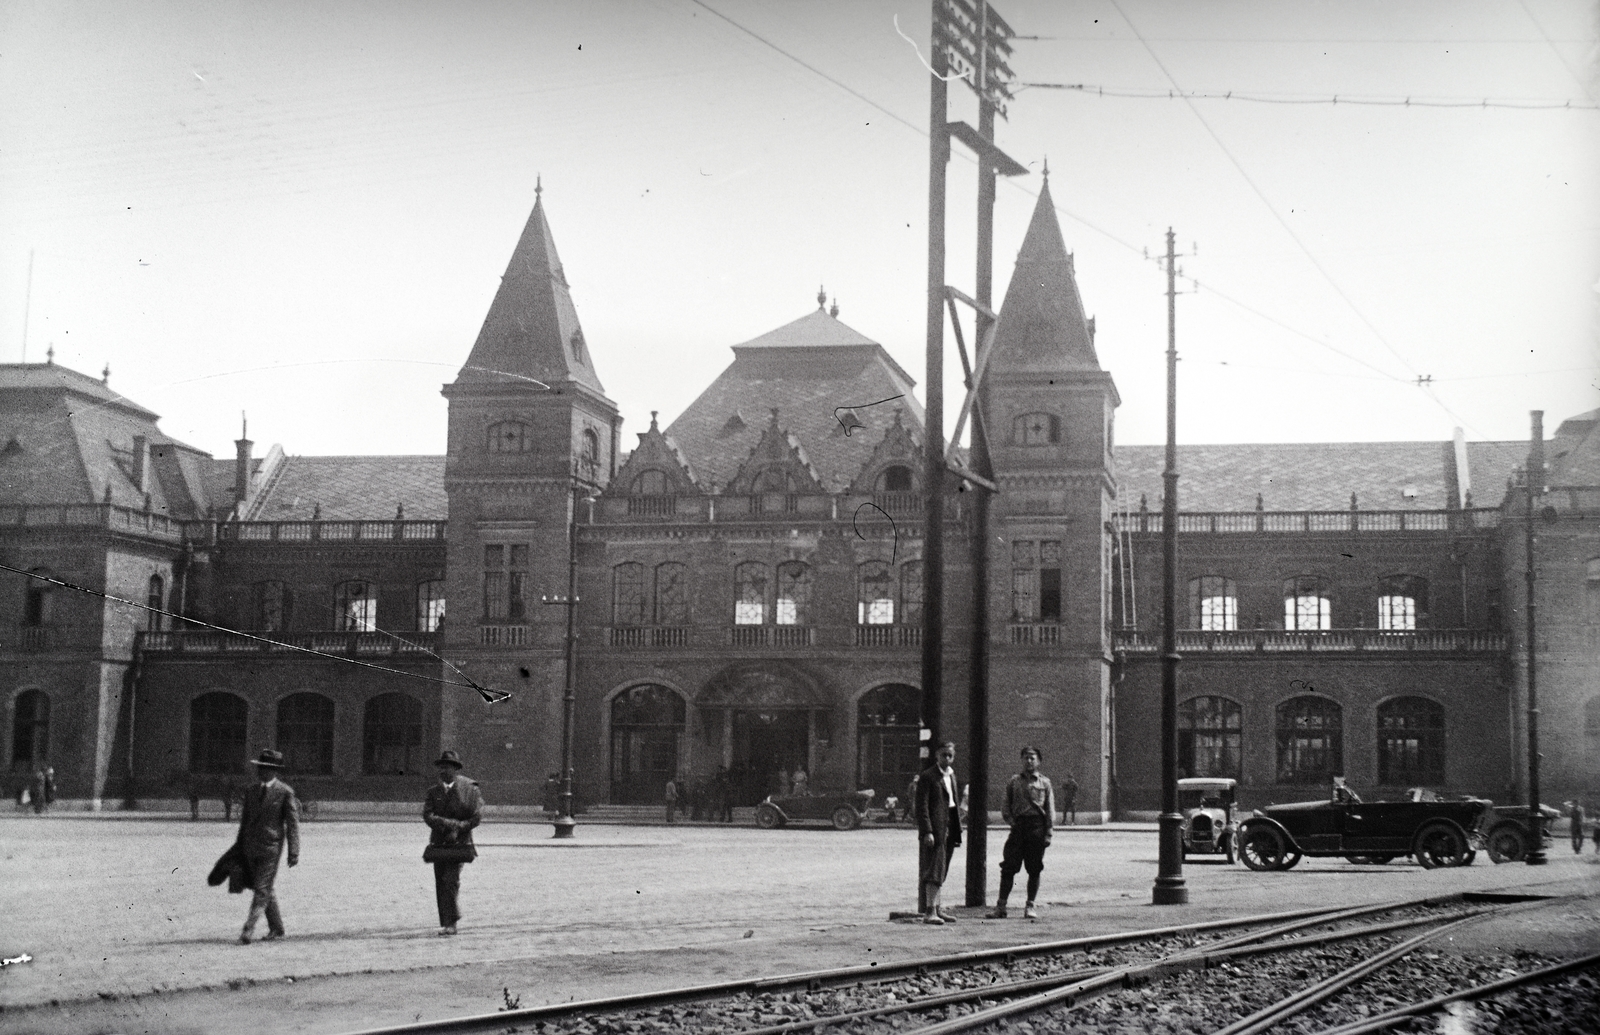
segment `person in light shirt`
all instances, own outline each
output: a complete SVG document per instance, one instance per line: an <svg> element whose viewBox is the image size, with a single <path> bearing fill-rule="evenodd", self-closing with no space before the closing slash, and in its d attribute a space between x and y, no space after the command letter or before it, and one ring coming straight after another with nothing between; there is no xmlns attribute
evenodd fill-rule
<svg viewBox="0 0 1600 1035"><path fill-rule="evenodd" d="M953 767L956 751L954 742L946 741L937 746L934 764L920 773L915 783L914 808L919 834L919 906L924 923L937 925L955 921L955 917L942 909L941 890L954 851L961 843L960 798Z"/></svg>
<svg viewBox="0 0 1600 1035"><path fill-rule="evenodd" d="M1008 782L1003 803L1002 818L1010 825L1010 832L1004 846L1000 868L1001 877L996 905L988 917L992 919L1007 917L1007 901L1018 871L1026 867L1028 875L1024 918L1037 919L1036 899L1039 889L1045 851L1051 842L1056 808L1054 790L1050 780L1038 771L1043 756L1036 747L1024 746L1020 752L1023 770Z"/></svg>

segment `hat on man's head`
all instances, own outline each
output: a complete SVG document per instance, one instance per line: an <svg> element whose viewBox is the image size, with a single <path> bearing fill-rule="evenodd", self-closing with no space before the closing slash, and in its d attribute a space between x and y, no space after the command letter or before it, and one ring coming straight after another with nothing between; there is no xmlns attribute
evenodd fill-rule
<svg viewBox="0 0 1600 1035"><path fill-rule="evenodd" d="M279 751L272 749L264 749L253 764L259 767L282 768L284 764L284 755Z"/></svg>
<svg viewBox="0 0 1600 1035"><path fill-rule="evenodd" d="M435 765L438 766L448 765L459 769L463 768L463 764L458 753L454 750L448 749L443 751L439 759L436 760Z"/></svg>

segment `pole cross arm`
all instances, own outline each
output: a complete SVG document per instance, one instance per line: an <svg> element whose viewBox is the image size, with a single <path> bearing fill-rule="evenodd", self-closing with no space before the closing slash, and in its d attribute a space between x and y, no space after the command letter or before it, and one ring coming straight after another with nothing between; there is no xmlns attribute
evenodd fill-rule
<svg viewBox="0 0 1600 1035"><path fill-rule="evenodd" d="M965 145L997 173L1004 176L1018 176L1028 174L1028 169L996 147L992 142L985 139L970 125L961 121L947 122L947 130L958 140Z"/></svg>
<svg viewBox="0 0 1600 1035"><path fill-rule="evenodd" d="M962 466L957 458L952 457L947 463L948 470L959 478L981 487L992 493L998 494L1000 490L995 482L981 476Z"/></svg>

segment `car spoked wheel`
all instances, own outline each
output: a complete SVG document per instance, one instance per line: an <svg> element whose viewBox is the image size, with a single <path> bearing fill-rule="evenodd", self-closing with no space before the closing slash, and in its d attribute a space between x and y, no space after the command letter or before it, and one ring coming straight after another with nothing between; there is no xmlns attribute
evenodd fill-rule
<svg viewBox="0 0 1600 1035"><path fill-rule="evenodd" d="M1468 845L1460 832L1452 826L1442 823L1433 823L1423 827L1416 837L1415 857L1423 867L1429 869L1461 865L1468 859Z"/></svg>
<svg viewBox="0 0 1600 1035"><path fill-rule="evenodd" d="M1245 833L1239 843L1238 853L1240 858L1249 869L1264 872L1280 869L1286 853L1284 841L1280 834L1270 827L1263 826L1252 829Z"/></svg>
<svg viewBox="0 0 1600 1035"><path fill-rule="evenodd" d="M1528 839L1520 828L1510 825L1505 825L1492 830L1486 840L1486 847L1491 860L1496 864L1508 862L1519 862L1525 859L1528 848Z"/></svg>
<svg viewBox="0 0 1600 1035"><path fill-rule="evenodd" d="M835 829L842 831L852 830L859 825L860 819L858 814L852 809L847 806L840 806L832 812L831 821Z"/></svg>
<svg viewBox="0 0 1600 1035"><path fill-rule="evenodd" d="M780 812L772 806L767 804L762 804L756 809L755 819L757 826L763 829L774 829L783 825L783 818Z"/></svg>

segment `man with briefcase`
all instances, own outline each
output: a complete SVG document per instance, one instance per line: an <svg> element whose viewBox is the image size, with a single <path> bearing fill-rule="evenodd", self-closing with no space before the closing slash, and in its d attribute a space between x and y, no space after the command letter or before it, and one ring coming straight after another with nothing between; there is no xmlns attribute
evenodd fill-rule
<svg viewBox="0 0 1600 1035"><path fill-rule="evenodd" d="M433 865L441 936L455 935L461 915L458 906L461 867L477 858L471 830L480 824L483 800L476 782L461 775L462 763L456 750L444 750L436 763L440 781L429 789L423 808L423 818L431 830L429 843L423 855L424 861Z"/></svg>

